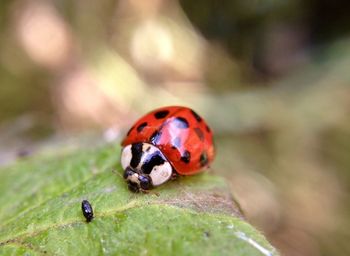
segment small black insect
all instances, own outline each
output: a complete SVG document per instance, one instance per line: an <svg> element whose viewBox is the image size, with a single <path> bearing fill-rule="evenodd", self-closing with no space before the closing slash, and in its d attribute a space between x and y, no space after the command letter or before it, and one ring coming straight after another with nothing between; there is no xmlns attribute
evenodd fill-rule
<svg viewBox="0 0 350 256"><path fill-rule="evenodd" d="M82 206L82 210L83 214L86 219L87 222L89 222L94 218L93 214L93 210L91 205L89 201L85 200L83 200L81 206Z"/></svg>

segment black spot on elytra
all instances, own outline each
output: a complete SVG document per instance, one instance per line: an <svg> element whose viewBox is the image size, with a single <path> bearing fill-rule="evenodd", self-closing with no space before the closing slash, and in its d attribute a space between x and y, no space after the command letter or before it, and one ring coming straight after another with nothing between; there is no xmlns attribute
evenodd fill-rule
<svg viewBox="0 0 350 256"><path fill-rule="evenodd" d="M162 110L160 111L159 111L155 113L154 114L155 118L157 119L161 119L166 117L169 113L169 111L167 110Z"/></svg>
<svg viewBox="0 0 350 256"><path fill-rule="evenodd" d="M201 155L200 156L200 163L201 167L203 167L207 165L208 163L208 156L206 151L203 151Z"/></svg>
<svg viewBox="0 0 350 256"><path fill-rule="evenodd" d="M183 161L185 163L189 163L191 158L191 155L189 151L185 150L182 156L181 157L181 161Z"/></svg>
<svg viewBox="0 0 350 256"><path fill-rule="evenodd" d="M191 110L192 115L193 115L198 122L201 122L202 120L202 119L195 111Z"/></svg>
<svg viewBox="0 0 350 256"><path fill-rule="evenodd" d="M138 165L141 159L143 153L142 149L143 143L134 143L136 144L132 144L131 149L132 157L130 162L130 166L133 168L136 168Z"/></svg>
<svg viewBox="0 0 350 256"><path fill-rule="evenodd" d="M172 142L172 147L175 149L177 149L181 147L181 141L180 137L176 137Z"/></svg>
<svg viewBox="0 0 350 256"><path fill-rule="evenodd" d="M197 135L201 141L204 141L204 135L201 129L197 127L195 128L194 129L194 130Z"/></svg>
<svg viewBox="0 0 350 256"><path fill-rule="evenodd" d="M158 143L162 134L161 135L161 131L157 130L150 136L150 142L155 145Z"/></svg>
<svg viewBox="0 0 350 256"><path fill-rule="evenodd" d="M171 122L175 123L176 127L180 129L185 129L189 127L189 123L188 122L185 118L181 117L177 117Z"/></svg>
<svg viewBox="0 0 350 256"><path fill-rule="evenodd" d="M155 152L147 158L141 167L143 173L148 174L150 174L154 166L162 165L165 161L165 160L162 156L160 152L157 151Z"/></svg>
<svg viewBox="0 0 350 256"><path fill-rule="evenodd" d="M207 124L206 126L206 131L209 133L211 133L211 130Z"/></svg>
<svg viewBox="0 0 350 256"><path fill-rule="evenodd" d="M139 133L148 125L147 122L144 122L140 124L137 128L137 130Z"/></svg>
<svg viewBox="0 0 350 256"><path fill-rule="evenodd" d="M128 137L134 128L134 126L133 126L128 130L127 135Z"/></svg>

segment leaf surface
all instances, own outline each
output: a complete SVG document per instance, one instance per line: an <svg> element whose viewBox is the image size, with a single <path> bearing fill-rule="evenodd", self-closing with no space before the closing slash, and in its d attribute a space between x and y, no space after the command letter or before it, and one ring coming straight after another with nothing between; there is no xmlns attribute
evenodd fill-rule
<svg viewBox="0 0 350 256"><path fill-rule="evenodd" d="M0 255L16 255L20 254L33 255L96 255L100 254L111 255L264 255L278 255L275 250L262 235L242 219L239 208L230 194L223 179L206 173L190 177L180 178L158 188L147 194L134 194L129 191L121 175L121 168L119 164L120 148L108 146L103 148L66 153L57 152L55 156L44 156L22 161L0 170L0 206ZM82 199L88 199L94 208L95 217L91 223L86 223L81 210Z"/></svg>

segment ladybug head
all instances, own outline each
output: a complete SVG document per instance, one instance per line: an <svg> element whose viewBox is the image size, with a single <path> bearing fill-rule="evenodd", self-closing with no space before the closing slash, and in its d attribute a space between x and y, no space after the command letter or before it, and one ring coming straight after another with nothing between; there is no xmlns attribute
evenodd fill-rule
<svg viewBox="0 0 350 256"><path fill-rule="evenodd" d="M129 189L134 192L137 192L151 189L152 187L160 185L169 180L171 176L173 171L172 167L168 161L159 149L155 146L148 143L136 143L124 147L122 152L121 159L122 166L124 170L124 178L127 181Z"/></svg>
<svg viewBox="0 0 350 256"><path fill-rule="evenodd" d="M129 189L134 192L138 192L141 190L148 190L152 188L152 182L150 177L148 176L150 175L140 174L138 173L133 170L129 167L127 167L124 172L124 179L126 179L128 184Z"/></svg>

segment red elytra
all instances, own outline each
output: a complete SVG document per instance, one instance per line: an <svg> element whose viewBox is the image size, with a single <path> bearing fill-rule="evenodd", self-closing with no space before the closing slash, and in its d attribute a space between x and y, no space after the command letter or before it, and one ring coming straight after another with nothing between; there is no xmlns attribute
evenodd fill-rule
<svg viewBox="0 0 350 256"><path fill-rule="evenodd" d="M152 111L139 119L131 128L122 142L122 147L135 143L144 142L152 144L157 147L166 157L177 173L181 175L192 175L200 172L204 167L208 167L214 158L214 153L213 136L211 130L203 118L191 109L183 106L171 106L160 108Z"/></svg>

